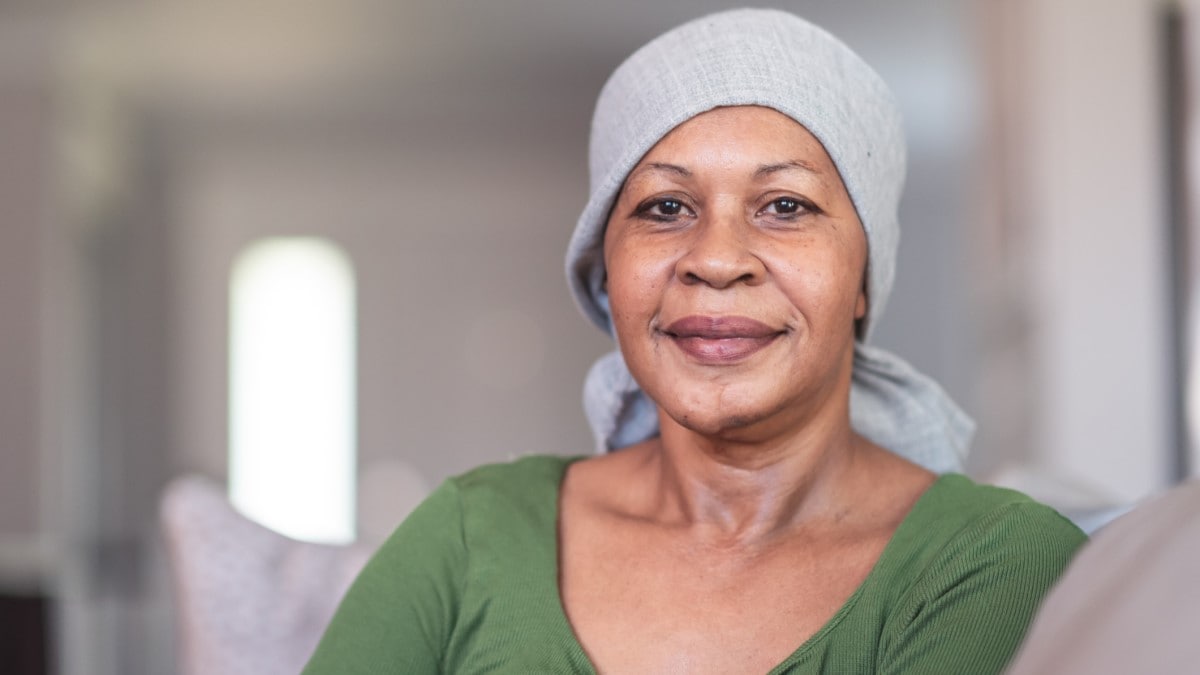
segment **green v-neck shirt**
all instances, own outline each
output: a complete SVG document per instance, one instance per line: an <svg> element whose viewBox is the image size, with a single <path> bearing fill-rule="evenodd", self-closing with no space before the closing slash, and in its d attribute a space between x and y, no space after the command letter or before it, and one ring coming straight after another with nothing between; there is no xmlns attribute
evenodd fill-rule
<svg viewBox="0 0 1200 675"><path fill-rule="evenodd" d="M570 457L538 456L480 468L445 482L406 519L369 562L347 594L304 672L308 675L456 673L595 673L565 616L558 590L557 521L559 487ZM984 675L1001 671L1017 647L1040 600L1086 537L1058 513L1014 491L976 484L961 474L939 476L904 519L866 579L828 623L803 643L770 673L936 673Z"/></svg>

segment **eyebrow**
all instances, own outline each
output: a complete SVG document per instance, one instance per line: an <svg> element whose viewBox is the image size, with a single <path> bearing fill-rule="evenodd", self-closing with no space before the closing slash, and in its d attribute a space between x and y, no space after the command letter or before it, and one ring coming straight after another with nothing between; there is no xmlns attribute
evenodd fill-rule
<svg viewBox="0 0 1200 675"><path fill-rule="evenodd" d="M812 164L802 160L791 160L774 164L762 165L755 171L754 176L757 180L778 172L793 170L800 170L807 173L818 174L820 173Z"/></svg>
<svg viewBox="0 0 1200 675"><path fill-rule="evenodd" d="M762 179L772 174L785 171L798 170L808 173L819 175L819 171L809 162L797 159L777 163L761 165L754 172L754 179ZM630 177L653 170L668 172L688 179L693 175L691 171L684 167L668 163L652 162L643 165L633 172Z"/></svg>
<svg viewBox="0 0 1200 675"><path fill-rule="evenodd" d="M631 176L651 170L658 170L676 174L682 177L692 177L692 172L682 166L666 163L652 162L639 167Z"/></svg>

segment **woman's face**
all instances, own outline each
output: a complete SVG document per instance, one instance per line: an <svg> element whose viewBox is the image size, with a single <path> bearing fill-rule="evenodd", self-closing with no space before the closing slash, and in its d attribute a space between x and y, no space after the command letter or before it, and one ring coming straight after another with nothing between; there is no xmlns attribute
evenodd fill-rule
<svg viewBox="0 0 1200 675"><path fill-rule="evenodd" d="M632 374L651 398L679 425L709 435L753 438L806 424L830 411L844 416L848 400L855 322L866 310L863 280L867 251L865 234L837 170L821 144L803 126L779 112L761 106L719 108L686 121L661 140L630 173L608 220L604 244L608 294L617 340Z"/></svg>

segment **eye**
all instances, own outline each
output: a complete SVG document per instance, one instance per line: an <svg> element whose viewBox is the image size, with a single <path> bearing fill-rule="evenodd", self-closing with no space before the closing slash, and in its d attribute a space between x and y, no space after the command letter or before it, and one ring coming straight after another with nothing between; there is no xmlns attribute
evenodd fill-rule
<svg viewBox="0 0 1200 675"><path fill-rule="evenodd" d="M658 215L673 216L677 215L682 211L684 207L682 203L673 199L666 199L652 204L648 211Z"/></svg>
<svg viewBox="0 0 1200 675"><path fill-rule="evenodd" d="M776 213L790 214L795 212L801 208L801 204L797 200L785 197L773 201L768 207L768 211L773 207Z"/></svg>
<svg viewBox="0 0 1200 675"><path fill-rule="evenodd" d="M691 209L680 200L676 198L667 197L654 199L637 206L636 216L658 221L667 222L675 220L681 216L691 216Z"/></svg>
<svg viewBox="0 0 1200 675"><path fill-rule="evenodd" d="M785 217L801 215L805 213L819 213L820 211L816 206L809 201L794 197L781 197L773 200L764 207L760 213L764 213L772 215Z"/></svg>

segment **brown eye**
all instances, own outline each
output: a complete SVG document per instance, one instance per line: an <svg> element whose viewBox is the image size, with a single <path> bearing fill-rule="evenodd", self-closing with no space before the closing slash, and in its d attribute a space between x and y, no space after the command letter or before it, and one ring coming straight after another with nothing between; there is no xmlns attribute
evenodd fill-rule
<svg viewBox="0 0 1200 675"><path fill-rule="evenodd" d="M794 213L800 209L801 205L799 201L789 198L780 198L772 202L771 206L774 206L776 213L789 214Z"/></svg>
<svg viewBox="0 0 1200 675"><path fill-rule="evenodd" d="M676 200L670 199L665 199L657 202L651 205L648 211L657 215L666 216L672 216L679 215L684 208L682 203Z"/></svg>
<svg viewBox="0 0 1200 675"><path fill-rule="evenodd" d="M773 213L784 215L788 215L793 214L804 208L804 204L800 204L799 199L794 199L790 197L781 197L771 203L767 204L767 210Z"/></svg>
<svg viewBox="0 0 1200 675"><path fill-rule="evenodd" d="M635 213L640 217L652 220L665 222L675 220L680 217L691 215L691 211L681 200L672 198L662 198L649 201L639 206Z"/></svg>
<svg viewBox="0 0 1200 675"><path fill-rule="evenodd" d="M819 209L809 201L794 197L781 197L769 202L760 212L769 215L791 218L811 213L820 213Z"/></svg>

